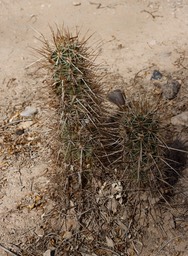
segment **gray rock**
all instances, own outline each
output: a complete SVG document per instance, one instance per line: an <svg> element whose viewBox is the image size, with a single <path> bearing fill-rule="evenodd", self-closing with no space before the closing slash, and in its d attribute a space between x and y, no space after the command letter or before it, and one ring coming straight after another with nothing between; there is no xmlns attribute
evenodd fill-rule
<svg viewBox="0 0 188 256"><path fill-rule="evenodd" d="M175 80L171 80L166 83L168 84L163 85L162 88L162 92L163 98L170 100L174 99L177 95L180 89L181 85L179 81Z"/></svg>
<svg viewBox="0 0 188 256"><path fill-rule="evenodd" d="M186 112L181 112L183 113L179 114L178 115L171 118L171 122L173 125L184 126L188 127L188 111L184 111Z"/></svg>
<svg viewBox="0 0 188 256"><path fill-rule="evenodd" d="M154 70L152 75L151 80L160 80L161 79L163 75L157 70Z"/></svg>
<svg viewBox="0 0 188 256"><path fill-rule="evenodd" d="M20 114L20 116L25 117L27 117L37 114L38 112L37 108L32 106L27 106L24 111L23 110Z"/></svg>
<svg viewBox="0 0 188 256"><path fill-rule="evenodd" d="M24 129L17 129L16 131L16 135L20 136L20 135L24 134Z"/></svg>
<svg viewBox="0 0 188 256"><path fill-rule="evenodd" d="M117 106L121 106L125 105L125 97L126 99L124 92L119 89L117 89L113 91L108 94L108 100L113 103L117 105Z"/></svg>

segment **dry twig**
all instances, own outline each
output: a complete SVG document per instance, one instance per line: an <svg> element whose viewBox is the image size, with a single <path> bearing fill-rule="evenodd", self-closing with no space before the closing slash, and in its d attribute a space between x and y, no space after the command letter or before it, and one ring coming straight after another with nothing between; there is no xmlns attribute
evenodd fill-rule
<svg viewBox="0 0 188 256"><path fill-rule="evenodd" d="M9 254L13 256L21 256L21 255L16 253L9 249L5 247L1 244L0 243L0 248Z"/></svg>

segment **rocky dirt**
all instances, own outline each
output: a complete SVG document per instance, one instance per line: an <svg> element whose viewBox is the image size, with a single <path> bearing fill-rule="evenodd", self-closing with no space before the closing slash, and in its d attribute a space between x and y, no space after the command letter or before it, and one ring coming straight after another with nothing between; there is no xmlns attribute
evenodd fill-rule
<svg viewBox="0 0 188 256"><path fill-rule="evenodd" d="M188 34L187 30L188 24L188 0L131 0L104 0L94 1L85 0L79 1L39 0L27 1L8 0L0 2L0 32L1 36L0 43L0 79L1 83L0 92L0 225L0 256L11 255L10 249L21 255L19 248L26 247L30 242L31 237L39 238L43 237L43 218L56 206L49 194L49 188L53 186L51 182L51 177L55 170L54 155L56 151L56 139L58 114L56 100L47 82L48 76L44 73L35 71L39 57L32 48L38 48L42 45L38 39L41 32L48 39L51 35L49 26L66 26L72 31L79 27L84 35L89 29L89 34L94 33L91 46L96 48L96 42L100 41L104 42L100 46L100 55L96 62L102 63L110 77L107 87L111 89L117 88L128 89L134 92L139 88L135 87L130 88L131 82L136 77L138 81L153 87L157 95L161 93L161 85L152 85L150 79L154 70L159 70L166 76L170 76L179 81L181 88L177 93L177 97L167 103L167 108L172 109L172 122L178 133L187 141L188 111L187 94L188 82L188 49L187 42ZM187 255L188 247L187 241L188 231L187 213L181 218L182 210L178 216L164 216L164 225L167 232L165 237L155 233L155 229L149 233L145 233L143 242L144 246L142 252L133 248L124 255L175 255ZM21 114L27 106L32 106L36 112L26 116ZM182 180L179 185L186 191L187 183ZM185 176L188 170L184 170Z"/></svg>

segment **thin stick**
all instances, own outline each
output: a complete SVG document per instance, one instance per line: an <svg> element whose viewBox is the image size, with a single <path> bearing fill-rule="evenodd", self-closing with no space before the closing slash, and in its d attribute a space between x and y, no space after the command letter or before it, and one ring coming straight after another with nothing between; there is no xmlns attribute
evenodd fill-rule
<svg viewBox="0 0 188 256"><path fill-rule="evenodd" d="M138 162L137 177L137 182L139 182L140 178L140 170L142 159L142 142L140 142L140 153L139 157Z"/></svg>
<svg viewBox="0 0 188 256"><path fill-rule="evenodd" d="M36 63L42 61L40 60L44 59L44 57L41 57L41 58L31 63L24 68L27 69L32 66L36 64Z"/></svg>
<svg viewBox="0 0 188 256"><path fill-rule="evenodd" d="M23 122L32 121L32 119L28 119L26 120L16 120L6 124L5 127L8 127L10 125L19 124L17 123Z"/></svg>
<svg viewBox="0 0 188 256"><path fill-rule="evenodd" d="M110 252L114 254L115 255L120 256L120 254L111 249L101 246L100 245L99 249L102 249Z"/></svg>
<svg viewBox="0 0 188 256"><path fill-rule="evenodd" d="M79 182L80 186L82 186L82 173L83 159L83 148L81 148L80 161L80 170L78 174Z"/></svg>
<svg viewBox="0 0 188 256"><path fill-rule="evenodd" d="M167 146L166 144L166 146L162 145L159 146L165 148L172 150L184 153L188 153L188 151L175 148Z"/></svg>
<svg viewBox="0 0 188 256"><path fill-rule="evenodd" d="M183 237L181 236L177 236L175 237L174 237L167 241L157 252L154 256L160 255L159 254L170 242L174 240L175 239Z"/></svg>
<svg viewBox="0 0 188 256"><path fill-rule="evenodd" d="M3 249L3 250L11 255L16 256L20 256L22 255L12 252L12 250L10 250L5 247L1 244L0 243L0 248Z"/></svg>

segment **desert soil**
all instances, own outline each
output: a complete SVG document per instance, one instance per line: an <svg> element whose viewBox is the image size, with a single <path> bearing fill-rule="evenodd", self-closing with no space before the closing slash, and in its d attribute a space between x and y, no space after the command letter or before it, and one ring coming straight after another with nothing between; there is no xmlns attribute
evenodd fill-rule
<svg viewBox="0 0 188 256"><path fill-rule="evenodd" d="M47 76L33 71L39 57L35 56L32 48L39 48L42 44L35 38L40 38L40 32L48 39L51 35L49 25L53 27L64 25L74 32L76 28L81 28L81 33L93 33L93 48L96 41L102 41L98 62L103 64L107 72L113 74L114 80L107 86L111 88L118 87L126 89L125 85L141 70L151 70L151 75L154 68L171 74L183 69L184 73L183 82L188 66L188 0L82 0L78 1L64 0L35 0L31 1L4 0L0 2L0 79L1 83L0 92L0 220L0 245L18 252L21 246L28 243L30 236L43 237L43 214L54 207L54 202L48 196L51 175L54 171L54 164L52 160L53 142L56 132L58 116L56 109L56 99L52 97L51 92L46 83ZM166 241L147 235L145 239L145 248L141 255L188 255L187 232L187 221L184 221L180 229L166 235ZM37 108L37 114L23 119L20 114L28 105ZM5 256L10 254L0 247L0 255ZM187 97L182 97L181 100L187 101ZM136 255L131 251L129 255ZM116 77L122 77L116 81Z"/></svg>

